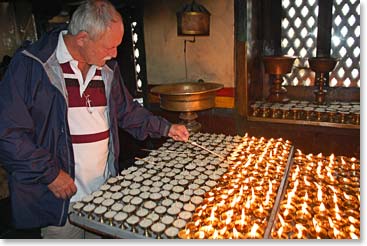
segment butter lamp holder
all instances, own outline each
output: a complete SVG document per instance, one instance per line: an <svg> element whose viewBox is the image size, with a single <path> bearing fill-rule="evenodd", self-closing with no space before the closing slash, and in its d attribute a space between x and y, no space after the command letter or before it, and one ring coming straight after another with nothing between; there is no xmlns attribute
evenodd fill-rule
<svg viewBox="0 0 367 246"><path fill-rule="evenodd" d="M284 75L291 72L293 65L294 61L297 57L289 56L264 56L263 61L265 69L265 72L269 74L274 76L270 90L270 93L266 101L272 102L276 102L285 103L289 102L290 99L286 96L287 92L286 88L282 86L283 80Z"/></svg>
<svg viewBox="0 0 367 246"><path fill-rule="evenodd" d="M315 96L315 103L318 104L325 104L327 91L325 87L327 80L327 74L332 71L335 67L337 63L338 60L336 58L328 57L314 57L308 59L309 65L311 70L316 73L315 82L315 88L314 92Z"/></svg>

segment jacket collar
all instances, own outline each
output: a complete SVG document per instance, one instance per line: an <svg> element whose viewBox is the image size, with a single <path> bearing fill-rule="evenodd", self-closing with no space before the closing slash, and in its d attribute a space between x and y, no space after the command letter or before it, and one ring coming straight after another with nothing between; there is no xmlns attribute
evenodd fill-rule
<svg viewBox="0 0 367 246"><path fill-rule="evenodd" d="M25 49L31 54L36 57L44 63L48 60L55 51L58 43L59 35L60 32L66 30L66 25L62 25L62 26L56 28L45 34L37 41Z"/></svg>

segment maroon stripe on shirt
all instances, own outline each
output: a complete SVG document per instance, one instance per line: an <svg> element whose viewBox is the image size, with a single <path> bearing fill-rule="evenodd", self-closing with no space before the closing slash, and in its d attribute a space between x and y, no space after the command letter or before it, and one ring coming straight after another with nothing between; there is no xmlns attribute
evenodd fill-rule
<svg viewBox="0 0 367 246"><path fill-rule="evenodd" d="M73 71L69 62L64 63L60 64L60 65L62 69L63 73L70 74L74 74L74 71Z"/></svg>
<svg viewBox="0 0 367 246"><path fill-rule="evenodd" d="M101 76L101 70L100 69L96 69L95 76Z"/></svg>
<svg viewBox="0 0 367 246"><path fill-rule="evenodd" d="M65 81L66 87L78 87L79 89L79 83L77 79L65 78Z"/></svg>
<svg viewBox="0 0 367 246"><path fill-rule="evenodd" d="M88 89L89 87L98 88L104 88L105 86L104 87L104 82L101 80L91 80L89 84L88 85ZM70 78L66 78L65 81L67 87L70 86L72 86L79 87L79 83L77 79Z"/></svg>
<svg viewBox="0 0 367 246"><path fill-rule="evenodd" d="M77 135L71 135L72 141L73 144L90 143L100 141L109 138L109 130L106 130L108 131L93 134Z"/></svg>
<svg viewBox="0 0 367 246"><path fill-rule="evenodd" d="M107 101L105 93L105 89L103 81L98 81L92 80L89 84L87 88L84 92L82 97L80 97L79 84L77 81L76 83L74 79L65 79L68 93L69 107L84 107L86 106L86 102L87 96L89 99L92 107L102 106L106 106L107 105Z"/></svg>

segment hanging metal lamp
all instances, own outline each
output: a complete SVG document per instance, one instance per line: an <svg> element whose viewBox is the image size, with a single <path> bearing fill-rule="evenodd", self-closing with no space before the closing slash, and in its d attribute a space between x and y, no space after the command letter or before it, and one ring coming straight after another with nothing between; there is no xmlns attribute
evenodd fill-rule
<svg viewBox="0 0 367 246"><path fill-rule="evenodd" d="M180 11L177 12L177 35L182 36L208 36L210 28L210 12L203 6L197 3L193 0L191 4L186 4L182 7Z"/></svg>

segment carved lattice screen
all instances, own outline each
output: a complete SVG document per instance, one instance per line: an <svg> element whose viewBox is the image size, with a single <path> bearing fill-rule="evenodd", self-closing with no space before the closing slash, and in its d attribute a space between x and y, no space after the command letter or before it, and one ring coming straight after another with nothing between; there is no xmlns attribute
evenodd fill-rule
<svg viewBox="0 0 367 246"><path fill-rule="evenodd" d="M311 70L307 69L308 65L307 58L316 56L317 46L317 38L318 4L318 0L282 0L282 5L284 16L282 20L282 53L288 55L297 56L292 72L286 75L284 85L303 86L310 86L314 85L315 75ZM330 75L330 86L338 86L353 87L360 86L360 74L359 70L360 64L360 0L334 0L332 13L333 15L332 25L331 56L336 57L340 59L335 69Z"/></svg>
<svg viewBox="0 0 367 246"><path fill-rule="evenodd" d="M330 86L360 87L360 70L359 72L360 64L360 0L334 0L333 9L332 35L331 50L331 56L336 57L340 59L334 70L330 75Z"/></svg>
<svg viewBox="0 0 367 246"><path fill-rule="evenodd" d="M139 34L135 32L135 28L137 24L137 22L133 22L131 25L132 31L133 49L134 56L134 60L136 75L136 89L138 92L142 92L142 82L140 72L141 72L140 61L140 57L139 48L137 47L137 43L139 39L138 35Z"/></svg>

